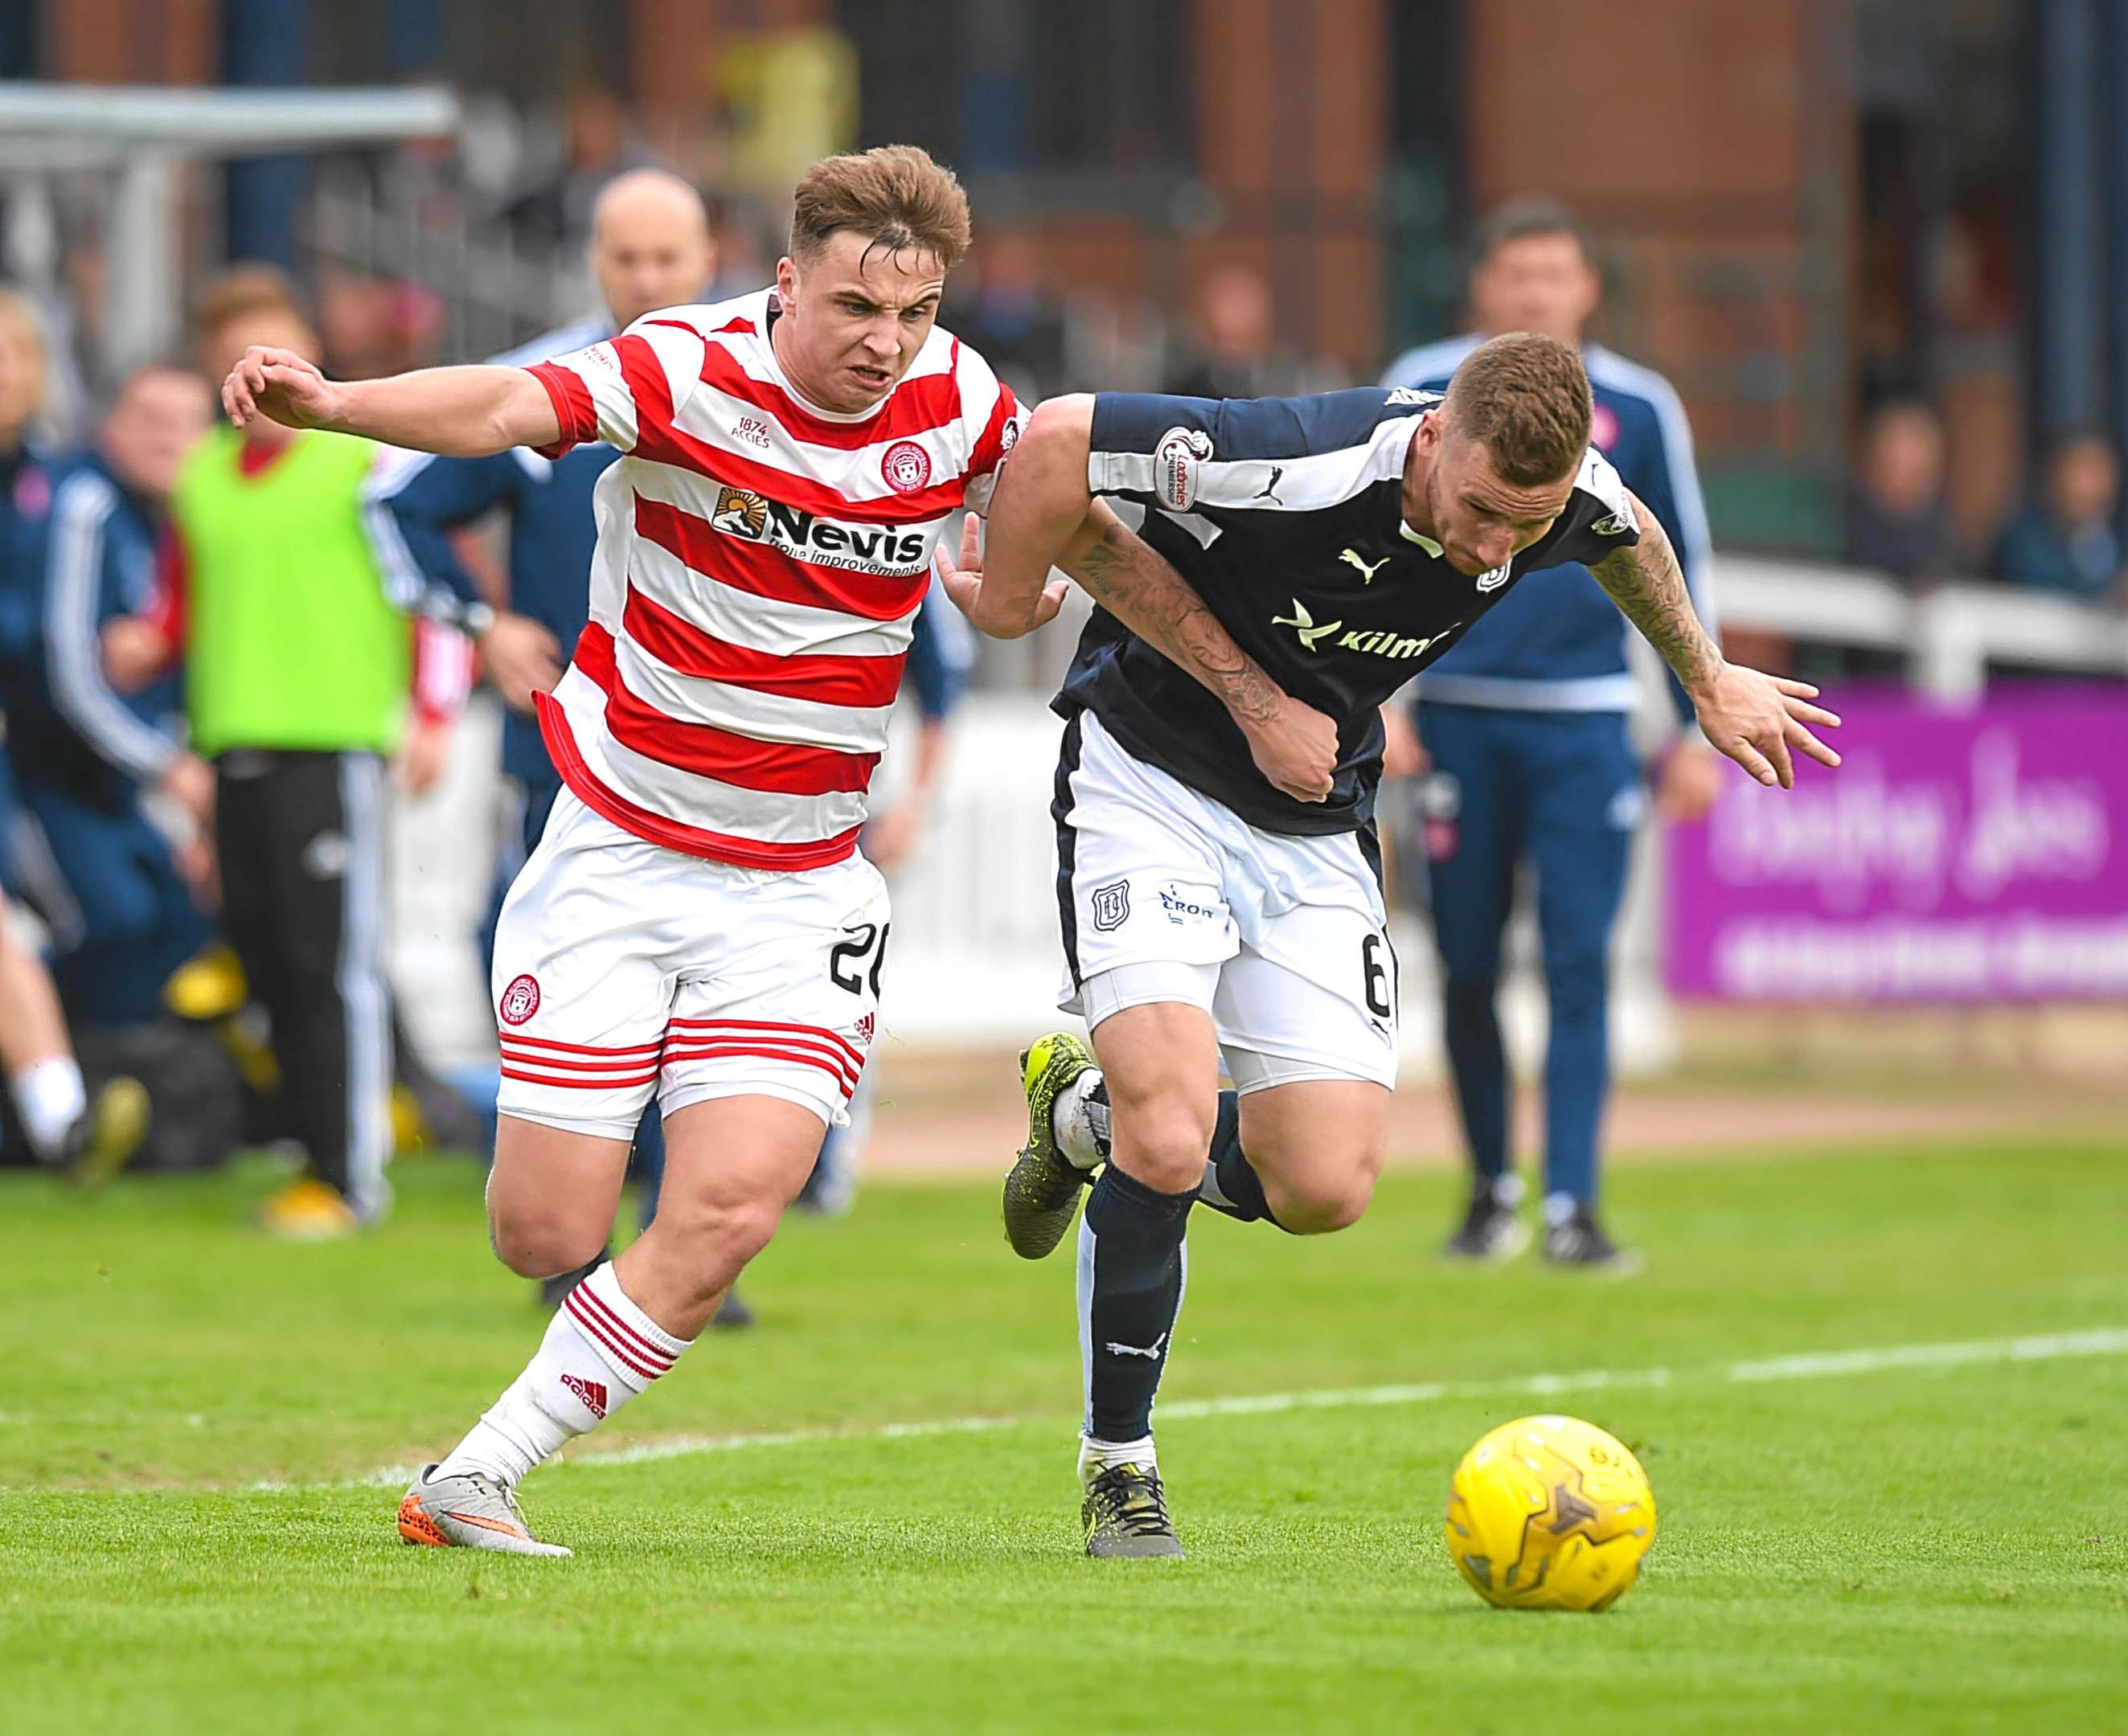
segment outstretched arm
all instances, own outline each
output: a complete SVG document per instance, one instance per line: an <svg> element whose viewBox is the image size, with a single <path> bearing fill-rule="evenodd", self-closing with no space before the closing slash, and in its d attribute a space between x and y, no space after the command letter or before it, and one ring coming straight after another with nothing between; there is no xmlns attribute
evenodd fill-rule
<svg viewBox="0 0 2128 1736"><path fill-rule="evenodd" d="M1654 514L1636 499L1632 502L1641 529L1639 543L1619 548L1590 568L1608 594L1670 666L1691 699L1707 740L1766 785L1793 786L1792 747L1830 767L1840 765L1840 755L1812 733L1807 724L1837 728L1840 719L1809 702L1818 695L1815 686L1727 663L1694 610L1674 551Z"/></svg>
<svg viewBox="0 0 2128 1736"><path fill-rule="evenodd" d="M1219 698L1249 742L1253 759L1271 783L1299 800L1320 801L1331 791L1339 752L1333 720L1290 696L1242 650L1171 563L1123 525L1104 503L1094 500L1086 482L1093 399L1080 395L1042 405L1002 472L991 505L986 547L979 545L976 518L967 519L957 569L940 560L942 578L952 600L977 628L995 637L1018 637L1055 617L1065 588L1048 579L1052 568L1062 567L1115 617Z"/></svg>
<svg viewBox="0 0 2128 1736"><path fill-rule="evenodd" d="M376 381L332 382L309 361L290 351L254 346L248 349L222 385L222 402L233 423L241 429L259 417L298 429L320 428L357 434L410 449L460 457L481 457L520 445L549 447L562 438L559 420L548 392L534 375L524 369L492 365L430 368Z"/></svg>

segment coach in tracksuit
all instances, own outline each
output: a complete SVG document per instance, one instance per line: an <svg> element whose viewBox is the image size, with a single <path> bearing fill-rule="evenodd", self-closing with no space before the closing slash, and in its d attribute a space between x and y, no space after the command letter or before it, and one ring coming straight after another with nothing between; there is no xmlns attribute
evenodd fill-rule
<svg viewBox="0 0 2128 1736"><path fill-rule="evenodd" d="M523 794L522 850L528 857L537 844L562 785L537 722L532 695L553 690L588 621L591 560L598 534L593 491L620 454L610 444L588 441L551 460L522 447L484 458L420 458L376 496L386 514L372 520L380 547L404 568L401 582L433 598L444 587L458 598L457 620L474 638L506 707L501 768ZM496 358L505 365L527 365L610 339L646 313L700 300L715 274L717 251L699 192L665 171L642 169L610 181L595 205L590 263L606 310ZM508 607L499 610L485 600L452 545L450 533L500 509L509 515ZM637 1156L648 1174L644 1221L653 1212L664 1146L654 1103L637 1132ZM542 1293L556 1304L583 1274L576 1271L544 1282ZM744 1307L729 1297L717 1323L743 1324Z"/></svg>
<svg viewBox="0 0 2128 1736"><path fill-rule="evenodd" d="M154 589L156 548L168 496L186 453L208 427L211 401L202 378L171 368L147 367L126 382L104 423L99 449L61 470L53 486L37 602L39 641L10 688L7 748L29 823L25 880L53 931L55 977L70 1018L103 1028L136 1026L156 1018L169 975L207 941L211 931L187 885L204 870L204 850L195 842L181 875L169 842L142 810L142 793L159 789L200 828L211 813L212 771L183 746L180 681L174 676L123 695L106 677L100 636L106 624L144 609Z"/></svg>
<svg viewBox="0 0 2128 1736"><path fill-rule="evenodd" d="M1608 1087L1608 953L1636 823L1645 808L1642 773L1627 730L1637 695L1618 611L1584 566L1565 566L1529 575L1418 681L1418 743L1403 743L1407 771L1432 763L1424 832L1437 937L1444 967L1446 1040L1475 1174L1468 1217L1446 1245L1451 1255L1501 1259L1521 1252L1530 1233L1515 1214L1522 1188L1511 1164L1509 1088L1495 1003L1502 939L1521 862L1533 865L1551 1026L1546 1066L1545 1255L1560 1264L1634 1265L1636 1257L1613 1245L1595 1219L1598 1137ZM1389 367L1385 385L1442 387L1470 349L1495 333L1534 330L1580 347L1594 394L1594 443L1662 523L1680 557L1699 617L1712 628L1707 527L1683 407L1667 381L1582 338L1602 291L1580 225L1563 206L1531 198L1504 205L1481 225L1471 283L1472 334L1408 351ZM1700 818L1719 786L1717 759L1694 728L1689 702L1671 679L1681 733L1660 762L1659 804L1675 821Z"/></svg>

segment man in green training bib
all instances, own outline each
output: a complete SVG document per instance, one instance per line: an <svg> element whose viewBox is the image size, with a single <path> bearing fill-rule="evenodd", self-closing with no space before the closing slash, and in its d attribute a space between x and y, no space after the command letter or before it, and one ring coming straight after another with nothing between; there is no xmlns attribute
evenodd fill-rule
<svg viewBox="0 0 2128 1736"><path fill-rule="evenodd" d="M462 638L408 614L422 599L392 594L371 543L365 505L373 478L392 454L371 440L260 423L244 432L219 426L189 455L172 497L173 534L164 551L163 637L185 657L192 747L214 763L224 924L256 998L267 1008L292 1130L308 1150L311 1169L262 1208L262 1227L288 1239L328 1240L376 1219L389 1200L382 1170L392 1149L392 1025L385 967L384 761L401 751L402 780L418 792L440 771L450 719L463 695L471 659ZM236 268L208 290L197 313L203 363L217 377L251 344L270 343L316 356L319 341L285 283L264 268Z"/></svg>

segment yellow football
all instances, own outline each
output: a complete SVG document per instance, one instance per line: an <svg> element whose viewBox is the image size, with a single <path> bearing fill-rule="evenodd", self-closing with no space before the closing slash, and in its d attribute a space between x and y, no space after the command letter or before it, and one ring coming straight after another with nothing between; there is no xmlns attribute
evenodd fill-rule
<svg viewBox="0 0 2128 1736"><path fill-rule="evenodd" d="M1506 1424L1486 1434L1463 1458L1451 1480L1446 1529L1447 1548L1460 1572L1482 1598L1499 1607L1596 1611L1608 1608L1633 1584L1655 1532L1655 1504L1646 1473L1632 1452L1612 1435L1587 1422L1560 1416L1533 1416Z"/></svg>

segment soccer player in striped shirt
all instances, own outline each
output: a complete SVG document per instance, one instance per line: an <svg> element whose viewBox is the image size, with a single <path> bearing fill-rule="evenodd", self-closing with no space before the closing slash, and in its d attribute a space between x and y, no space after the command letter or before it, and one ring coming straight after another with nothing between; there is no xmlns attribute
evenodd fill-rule
<svg viewBox="0 0 2128 1736"><path fill-rule="evenodd" d="M601 478L589 624L555 692L538 700L544 738L567 787L500 916L493 978L505 1074L489 1207L493 1245L515 1272L536 1278L580 1266L606 1244L635 1122L654 1093L666 1116L668 1163L658 1216L641 1237L570 1293L530 1364L459 1445L407 1491L398 1523L408 1541L566 1554L529 1534L512 1492L529 1469L650 1386L684 1351L805 1180L826 1128L841 1120L872 1042L889 910L882 880L856 851L867 796L939 533L963 505L981 513L1020 426L1019 406L983 360L933 323L946 273L969 243L967 204L957 182L920 150L897 146L818 163L796 188L791 247L772 291L645 315L617 337L531 368L452 367L368 382L334 383L292 353L253 350L224 383L230 416L357 431L405 447L463 456L603 439L623 454Z"/></svg>

